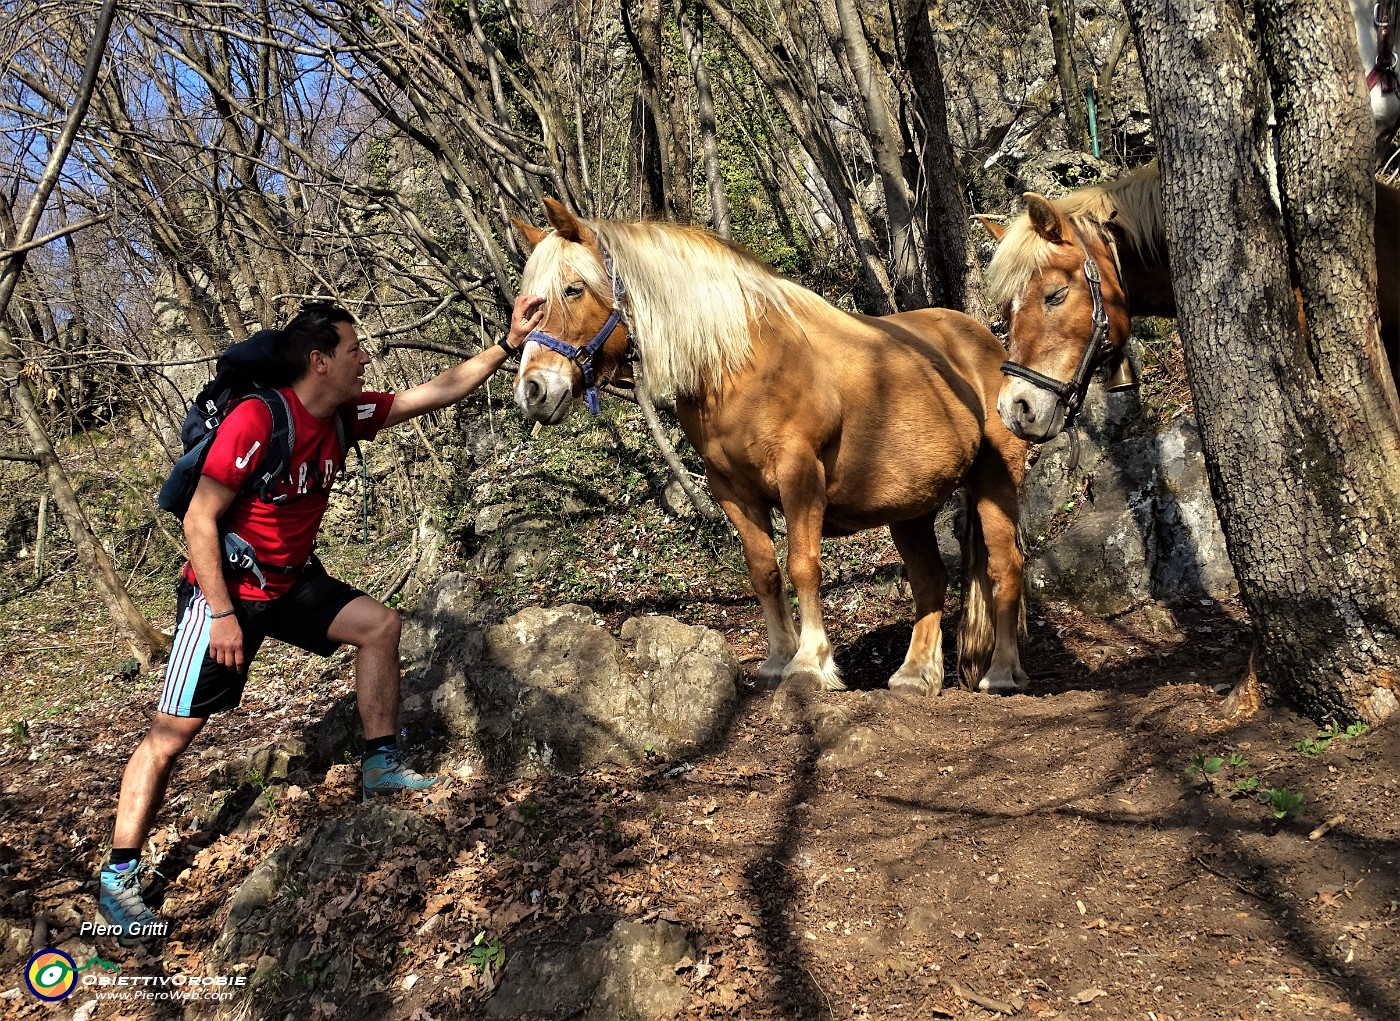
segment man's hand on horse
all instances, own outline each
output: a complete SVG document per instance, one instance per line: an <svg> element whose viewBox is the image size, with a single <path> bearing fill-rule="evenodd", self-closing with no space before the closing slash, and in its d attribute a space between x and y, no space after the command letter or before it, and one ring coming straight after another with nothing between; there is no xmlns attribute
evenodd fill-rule
<svg viewBox="0 0 1400 1021"><path fill-rule="evenodd" d="M542 296L523 294L516 297L506 343L514 350L518 351L523 345L528 335L540 325L544 317L544 304L546 299Z"/></svg>

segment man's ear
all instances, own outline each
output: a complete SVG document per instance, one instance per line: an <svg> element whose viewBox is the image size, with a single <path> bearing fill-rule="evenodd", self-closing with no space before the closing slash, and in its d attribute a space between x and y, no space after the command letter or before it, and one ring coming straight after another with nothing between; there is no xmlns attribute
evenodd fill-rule
<svg viewBox="0 0 1400 1021"><path fill-rule="evenodd" d="M548 231L536 227L517 218L512 218L511 223L524 242L527 250L532 251L543 240L548 236Z"/></svg>

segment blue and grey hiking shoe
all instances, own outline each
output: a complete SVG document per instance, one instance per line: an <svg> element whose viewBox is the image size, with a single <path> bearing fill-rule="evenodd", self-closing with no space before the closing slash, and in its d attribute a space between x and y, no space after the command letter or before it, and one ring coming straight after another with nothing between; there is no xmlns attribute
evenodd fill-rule
<svg viewBox="0 0 1400 1021"><path fill-rule="evenodd" d="M141 876L148 871L138 859L123 866L108 864L101 871L99 879L100 891L98 910L101 917L107 924L120 927L121 931L117 938L122 947L134 947L150 938L165 935L166 924L159 921L144 903L141 892Z"/></svg>
<svg viewBox="0 0 1400 1021"><path fill-rule="evenodd" d="M367 801L376 795L393 794L405 789L415 791L427 789L438 783L440 778L424 776L404 763L401 750L396 746L365 756L361 762L363 799Z"/></svg>

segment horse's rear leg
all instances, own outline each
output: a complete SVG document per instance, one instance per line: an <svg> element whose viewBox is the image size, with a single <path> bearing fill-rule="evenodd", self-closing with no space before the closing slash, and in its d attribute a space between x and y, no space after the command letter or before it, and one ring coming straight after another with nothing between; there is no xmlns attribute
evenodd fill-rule
<svg viewBox="0 0 1400 1021"><path fill-rule="evenodd" d="M962 657L977 662L976 616L990 612L993 634L990 665L978 678L967 677L981 692L1012 693L1026 690L1029 681L1019 661L1019 642L1023 611L1023 557L1017 541L1020 484L1025 446L998 425L989 423L989 434L994 430L1004 433L997 447L987 441L980 451L969 480L970 510L970 530L971 560L965 581L964 625L970 646Z"/></svg>
<svg viewBox="0 0 1400 1021"><path fill-rule="evenodd" d="M945 604L947 573L939 553L935 532L935 514L890 525L891 536L905 564L915 603L915 624L905 661L888 682L889 689L923 695L936 695L941 692L944 674L941 622Z"/></svg>
<svg viewBox="0 0 1400 1021"><path fill-rule="evenodd" d="M826 503L825 477L822 466L810 453L779 469L779 492L788 528L788 574L797 595L800 626L798 650L784 672L784 684L801 677L813 678L826 690L844 690L825 632L820 597L821 574L821 535Z"/></svg>
<svg viewBox="0 0 1400 1021"><path fill-rule="evenodd" d="M757 671L756 680L759 687L768 689L776 686L797 649L798 637L788 606L772 540L772 520L770 511L740 502L725 481L713 474L707 474L711 493L737 530L742 545L751 584L761 606L767 630L768 655Z"/></svg>

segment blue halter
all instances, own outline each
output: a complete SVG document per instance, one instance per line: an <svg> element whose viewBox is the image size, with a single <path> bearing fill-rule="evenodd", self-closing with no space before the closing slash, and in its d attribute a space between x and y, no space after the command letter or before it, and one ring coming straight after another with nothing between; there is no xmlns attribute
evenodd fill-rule
<svg viewBox="0 0 1400 1021"><path fill-rule="evenodd" d="M560 354L580 368L585 387L585 397L590 413L595 417L600 414L600 405L593 359L622 320L621 302L625 297L625 289L615 271L611 260L600 238L594 236L612 287L613 303L610 315L590 341L581 347L577 347L540 330L532 331L525 340L535 342Z"/></svg>

